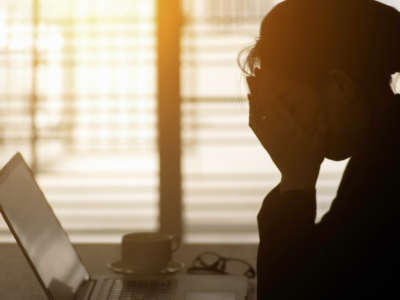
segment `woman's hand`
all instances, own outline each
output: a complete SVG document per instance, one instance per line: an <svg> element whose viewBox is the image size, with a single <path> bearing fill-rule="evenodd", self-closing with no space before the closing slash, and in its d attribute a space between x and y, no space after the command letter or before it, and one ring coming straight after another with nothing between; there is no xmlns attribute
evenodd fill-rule
<svg viewBox="0 0 400 300"><path fill-rule="evenodd" d="M298 122L293 115L285 105L284 101L273 101L265 98L265 92L255 89L255 77L250 77L248 81L251 93L248 96L250 111L249 120L249 125L276 165L281 173L281 182L280 187L281 191L292 190L314 190L321 164L324 157L324 121L320 112L318 116L309 116L315 118L315 126L313 131L305 130ZM268 101L268 109L265 108Z"/></svg>

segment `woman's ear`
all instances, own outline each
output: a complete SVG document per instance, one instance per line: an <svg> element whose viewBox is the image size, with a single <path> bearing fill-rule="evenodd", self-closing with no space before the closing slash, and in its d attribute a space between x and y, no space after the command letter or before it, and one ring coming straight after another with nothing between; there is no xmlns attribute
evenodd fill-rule
<svg viewBox="0 0 400 300"><path fill-rule="evenodd" d="M328 72L328 75L326 89L326 95L330 101L339 102L339 103L348 104L356 100L356 85L354 81L345 71L339 69L335 69Z"/></svg>

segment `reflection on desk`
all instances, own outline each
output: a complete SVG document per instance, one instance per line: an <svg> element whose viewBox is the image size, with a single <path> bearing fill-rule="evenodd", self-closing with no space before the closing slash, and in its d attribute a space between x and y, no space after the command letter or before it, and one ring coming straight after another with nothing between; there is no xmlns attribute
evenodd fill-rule
<svg viewBox="0 0 400 300"><path fill-rule="evenodd" d="M39 300L47 300L46 296L42 290L39 283L29 265L18 246L15 244L0 244L0 299ZM184 244L174 255L175 260L184 262L185 266L189 266L197 254L204 251L213 251L225 256L241 258L256 266L256 259L257 245L253 244L222 245L212 244ZM108 269L107 264L120 258L120 244L77 244L76 248L91 275L101 276L102 275L115 275ZM250 300L256 299L255 286L255 279L249 281L251 287Z"/></svg>

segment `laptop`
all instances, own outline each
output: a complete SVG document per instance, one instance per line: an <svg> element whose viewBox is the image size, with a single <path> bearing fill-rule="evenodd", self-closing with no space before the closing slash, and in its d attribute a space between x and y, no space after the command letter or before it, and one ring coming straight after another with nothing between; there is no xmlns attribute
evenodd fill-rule
<svg viewBox="0 0 400 300"><path fill-rule="evenodd" d="M136 299L191 300L245 300L249 283L245 277L232 275L194 275L184 274L166 277L140 278L101 277L97 278L91 276L87 270L40 188L35 180L32 172L20 153L16 153L3 168L0 172L0 210L9 228L29 263L45 293L50 300L117 300L121 299L132 300Z"/></svg>

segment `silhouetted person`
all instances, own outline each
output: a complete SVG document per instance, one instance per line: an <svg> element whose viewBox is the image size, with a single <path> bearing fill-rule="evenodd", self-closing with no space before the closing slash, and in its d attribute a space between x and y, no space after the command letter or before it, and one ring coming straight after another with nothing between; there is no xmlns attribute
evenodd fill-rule
<svg viewBox="0 0 400 300"><path fill-rule="evenodd" d="M400 16L397 10L374 1L360 0L287 0L274 7L263 20L258 41L250 51L242 67L248 73L250 115L249 120L250 126L280 171L282 181L266 197L258 216L260 241L258 253L258 299L388 299L399 298L400 245L400 97L394 94L390 86L391 74L400 71ZM316 224L316 193L315 186L323 159L342 160L350 157L335 198L327 214Z"/></svg>

